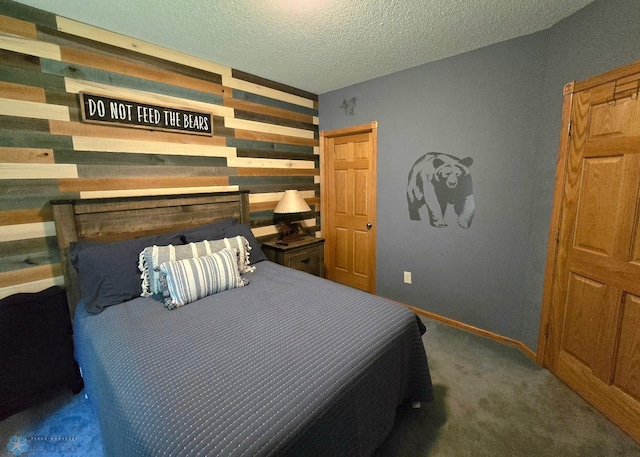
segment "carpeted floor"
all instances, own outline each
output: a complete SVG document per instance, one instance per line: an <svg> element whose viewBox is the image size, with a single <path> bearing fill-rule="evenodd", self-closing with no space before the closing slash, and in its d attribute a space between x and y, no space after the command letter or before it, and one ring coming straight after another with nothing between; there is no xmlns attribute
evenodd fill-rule
<svg viewBox="0 0 640 457"><path fill-rule="evenodd" d="M601 415L555 377L534 363L517 349L429 319L423 319L428 330L424 337L434 384L436 400L417 409L403 407L399 409L394 430L376 453L376 457L396 456L417 457L513 456L612 457L616 456L640 457L640 445ZM76 456L99 457L103 456L97 424L89 403L82 394L75 396L65 392L61 392L39 406L12 416L0 422L0 456L19 455L8 451L11 437L24 437L29 448L23 456Z"/></svg>

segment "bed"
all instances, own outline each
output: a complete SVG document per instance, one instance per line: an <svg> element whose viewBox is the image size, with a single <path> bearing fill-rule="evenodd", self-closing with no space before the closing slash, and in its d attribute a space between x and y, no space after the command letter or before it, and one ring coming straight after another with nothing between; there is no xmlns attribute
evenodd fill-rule
<svg viewBox="0 0 640 457"><path fill-rule="evenodd" d="M396 303L267 261L248 227L248 194L237 193L52 202L69 301L74 313L74 341L87 392L98 418L106 456L328 456L370 456L392 429L397 407L405 401L432 401L432 386L418 322L412 312ZM136 296L123 301L116 290L113 304L98 310L92 308L94 290L109 282L105 277L125 261L130 254L117 248L144 238L181 244L222 235L226 238L242 232L248 245L250 270L240 276L248 284L208 295L171 310L154 296ZM94 250L119 257L113 265L103 258L94 263ZM99 279L91 276L105 264ZM126 281L117 282L124 290Z"/></svg>

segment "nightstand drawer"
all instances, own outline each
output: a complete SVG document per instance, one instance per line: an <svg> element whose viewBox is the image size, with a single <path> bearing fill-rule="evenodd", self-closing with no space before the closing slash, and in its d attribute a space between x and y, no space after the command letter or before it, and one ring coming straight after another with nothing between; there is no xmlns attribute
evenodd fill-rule
<svg viewBox="0 0 640 457"><path fill-rule="evenodd" d="M289 266L292 268L319 276L320 274L320 258L318 249L308 249L301 252L291 254L289 262Z"/></svg>
<svg viewBox="0 0 640 457"><path fill-rule="evenodd" d="M309 237L304 237L298 241L295 241L288 244L281 244L276 241L266 241L262 243L262 249L268 259L281 265L322 277L324 277L324 246L325 240L321 238Z"/></svg>

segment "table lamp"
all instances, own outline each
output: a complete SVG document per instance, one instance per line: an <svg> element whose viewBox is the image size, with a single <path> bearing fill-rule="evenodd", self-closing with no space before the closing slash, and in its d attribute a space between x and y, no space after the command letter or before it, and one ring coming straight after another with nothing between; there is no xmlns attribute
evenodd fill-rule
<svg viewBox="0 0 640 457"><path fill-rule="evenodd" d="M300 195L297 190L286 190L284 194L274 210L274 215L280 215L280 219L276 224L280 235L279 244L287 245L292 242L299 240L302 236L300 232L300 224L291 220L291 218L303 213L311 211L311 209L304 199ZM274 216L274 223L276 218Z"/></svg>

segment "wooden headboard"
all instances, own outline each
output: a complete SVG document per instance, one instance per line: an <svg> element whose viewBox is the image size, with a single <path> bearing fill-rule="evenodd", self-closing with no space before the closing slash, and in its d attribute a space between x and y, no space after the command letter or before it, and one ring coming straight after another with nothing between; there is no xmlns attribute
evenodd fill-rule
<svg viewBox="0 0 640 457"><path fill-rule="evenodd" d="M237 218L239 223L250 223L248 191L240 192L158 196L149 196L88 200L57 200L51 202L66 289L71 315L73 317L76 305L81 298L77 273L69 261L68 250L70 243L83 240L101 241L106 242L137 238L162 233L167 233L186 228L193 227L233 217Z"/></svg>

